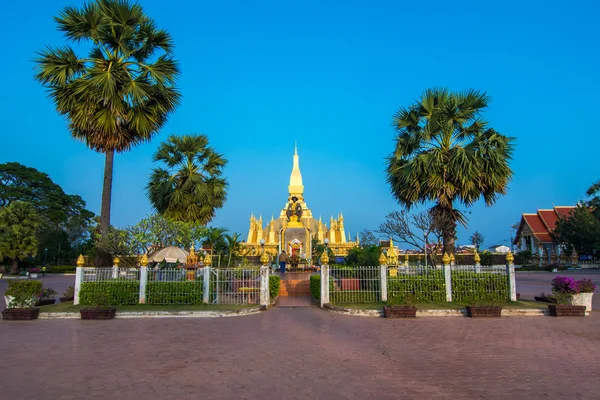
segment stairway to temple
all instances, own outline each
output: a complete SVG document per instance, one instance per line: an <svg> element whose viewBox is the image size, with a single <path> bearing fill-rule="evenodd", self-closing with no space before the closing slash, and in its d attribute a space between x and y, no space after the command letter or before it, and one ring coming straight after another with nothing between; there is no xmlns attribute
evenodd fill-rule
<svg viewBox="0 0 600 400"><path fill-rule="evenodd" d="M285 280L281 280L281 283L279 293L279 297L296 296L311 296L310 289L310 280L296 280L292 279L288 280Z"/></svg>

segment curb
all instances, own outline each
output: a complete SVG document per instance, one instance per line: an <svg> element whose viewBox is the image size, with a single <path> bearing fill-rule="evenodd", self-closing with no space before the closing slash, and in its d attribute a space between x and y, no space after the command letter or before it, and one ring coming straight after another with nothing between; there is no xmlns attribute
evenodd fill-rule
<svg viewBox="0 0 600 400"><path fill-rule="evenodd" d="M115 318L117 319L136 318L206 318L243 316L257 314L262 312L259 307L242 310L220 311L151 311L129 312L121 312L117 311ZM81 319L80 312L58 312L52 313L44 312L39 314L38 319L54 320L55 319Z"/></svg>
<svg viewBox="0 0 600 400"><path fill-rule="evenodd" d="M330 304L325 304L323 308L333 313L366 317L383 317L383 310L370 310L350 309L342 307L334 306ZM466 317L467 313L466 309L436 309L431 310L417 310L417 317ZM549 316L549 309L503 309L501 315L504 317L532 316Z"/></svg>

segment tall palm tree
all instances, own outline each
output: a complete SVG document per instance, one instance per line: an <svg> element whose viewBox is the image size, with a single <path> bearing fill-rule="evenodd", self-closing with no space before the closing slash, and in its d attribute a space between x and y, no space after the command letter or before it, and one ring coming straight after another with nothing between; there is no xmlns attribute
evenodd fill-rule
<svg viewBox="0 0 600 400"><path fill-rule="evenodd" d="M466 223L466 217L455 208L456 202L469 207L482 197L488 206L494 204L498 197L505 194L513 174L509 166L512 156L514 139L495 132L481 116L491 99L486 93L472 90L453 94L443 87L425 90L420 100L396 113L393 123L397 132L395 150L387 159L387 181L390 185L392 193L399 203L409 208L421 203L436 202L431 210L442 226L444 252L453 253L457 222Z"/></svg>
<svg viewBox="0 0 600 400"><path fill-rule="evenodd" d="M154 156L154 162L160 162L165 166L154 169L147 186L147 192L151 203L158 212L166 217L177 221L194 222L206 225L212 220L215 215L216 210L222 207L226 200L227 188L228 184L222 176L222 172L227 163L226 159L209 146L208 138L204 135L185 135L180 137L172 135L160 145Z"/></svg>
<svg viewBox="0 0 600 400"><path fill-rule="evenodd" d="M71 135L76 139L84 142L91 149L105 154L105 163L100 224L100 232L106 234L110 226L110 216L114 153L128 151L134 146L149 141L165 124L169 116L179 103L180 95L175 86L179 73L178 64L173 58L171 36L164 30L157 28L155 22L145 14L141 6L128 0L95 0L79 8L66 6L55 19L59 30L64 33L68 41L78 44L83 42L90 47L87 56L81 57L69 46L49 47L38 53L36 79L47 88L58 112L66 117Z"/></svg>
<svg viewBox="0 0 600 400"><path fill-rule="evenodd" d="M241 247L241 234L237 233L233 233L232 235L224 234L225 241L226 241L228 260L227 266L230 266L233 255L238 253Z"/></svg>

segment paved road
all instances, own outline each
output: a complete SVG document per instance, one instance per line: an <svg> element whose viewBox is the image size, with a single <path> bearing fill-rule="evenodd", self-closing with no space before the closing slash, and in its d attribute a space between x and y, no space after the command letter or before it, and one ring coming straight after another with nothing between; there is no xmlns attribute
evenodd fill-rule
<svg viewBox="0 0 600 400"><path fill-rule="evenodd" d="M559 276L570 276L577 280L585 278L591 279L597 286L596 294L593 298L593 308L600 311L600 270L578 270L576 271L561 271L556 273L546 272L518 272L516 275L516 288L523 298L533 299L533 296L537 296L541 293L551 294L551 282L554 277Z"/></svg>

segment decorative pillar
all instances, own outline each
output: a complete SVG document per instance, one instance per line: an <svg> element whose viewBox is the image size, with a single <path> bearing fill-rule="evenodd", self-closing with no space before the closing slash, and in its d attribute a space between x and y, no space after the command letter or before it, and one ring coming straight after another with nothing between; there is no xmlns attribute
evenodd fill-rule
<svg viewBox="0 0 600 400"><path fill-rule="evenodd" d="M77 260L77 265L75 279L75 280L74 306L79 304L79 296L81 288L81 284L83 279L83 266L85 263L83 256L82 257L81 253Z"/></svg>
<svg viewBox="0 0 600 400"><path fill-rule="evenodd" d="M381 301L385 303L388 299L388 295L387 274L387 260L385 255L382 250L379 258L380 268L380 277L381 297Z"/></svg>
<svg viewBox="0 0 600 400"><path fill-rule="evenodd" d="M146 304L146 290L148 278L148 267L147 269L148 262L148 258L145 253L140 259L139 282L140 282L139 289L139 304Z"/></svg>
<svg viewBox="0 0 600 400"><path fill-rule="evenodd" d="M260 278L261 276L260 285L260 308L267 308L270 304L269 281L269 267L266 265L262 265L260 269ZM264 253L263 256L267 256ZM267 263L268 261L268 255L267 258ZM262 262L262 256L261 259Z"/></svg>
<svg viewBox="0 0 600 400"><path fill-rule="evenodd" d="M451 270L452 268L450 264L450 258L447 253L444 253L442 260L443 264L445 282L446 292L446 301L451 303L452 299L452 291L451 274Z"/></svg>
<svg viewBox="0 0 600 400"><path fill-rule="evenodd" d="M514 257L510 251L506 254L507 270L508 281L509 295L509 301L517 301L516 290L515 274L514 263Z"/></svg>
<svg viewBox="0 0 600 400"><path fill-rule="evenodd" d="M209 266L205 266L202 270L203 270L203 302L207 304L209 303L210 287L211 269Z"/></svg>
<svg viewBox="0 0 600 400"><path fill-rule="evenodd" d="M113 264L112 277L113 279L117 279L118 277L118 270L120 262L120 259L117 257L116 256L113 260Z"/></svg>
<svg viewBox="0 0 600 400"><path fill-rule="evenodd" d="M475 271L476 273L480 273L481 271L480 259L480 255L476 252L475 251L474 257L475 267Z"/></svg>
<svg viewBox="0 0 600 400"><path fill-rule="evenodd" d="M320 306L321 308L326 304L330 303L329 296L329 268L328 261L329 263L329 258L327 254L327 249L322 254L320 259L321 263L321 287Z"/></svg>

